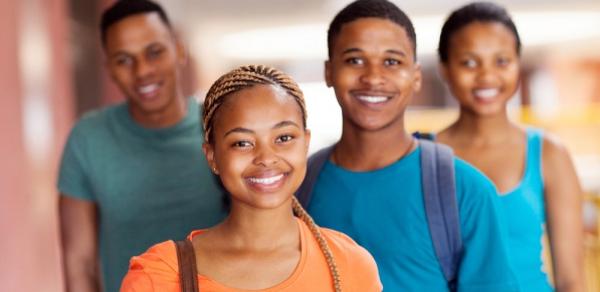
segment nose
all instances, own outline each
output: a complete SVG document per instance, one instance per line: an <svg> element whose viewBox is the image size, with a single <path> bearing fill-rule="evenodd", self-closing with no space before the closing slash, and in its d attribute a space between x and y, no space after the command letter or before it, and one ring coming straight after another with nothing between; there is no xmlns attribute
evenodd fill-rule
<svg viewBox="0 0 600 292"><path fill-rule="evenodd" d="M486 84L494 83L496 80L498 76L496 69L493 64L485 64L481 66L477 75L477 80L479 83Z"/></svg>
<svg viewBox="0 0 600 292"><path fill-rule="evenodd" d="M271 146L262 144L263 143L257 143L255 150L256 155L253 161L254 164L259 165L266 167L276 164L279 160L279 158L277 154Z"/></svg>
<svg viewBox="0 0 600 292"><path fill-rule="evenodd" d="M150 75L154 72L154 66L148 61L143 59L143 58L139 58L135 64L135 66L134 70L135 74L138 79L142 79Z"/></svg>
<svg viewBox="0 0 600 292"><path fill-rule="evenodd" d="M384 84L385 80L383 69L378 66L374 65L366 65L361 75L360 80L363 83L372 86Z"/></svg>

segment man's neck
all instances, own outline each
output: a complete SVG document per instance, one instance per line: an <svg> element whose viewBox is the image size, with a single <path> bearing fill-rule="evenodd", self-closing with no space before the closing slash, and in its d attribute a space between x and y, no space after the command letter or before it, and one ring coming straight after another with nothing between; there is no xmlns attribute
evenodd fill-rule
<svg viewBox="0 0 600 292"><path fill-rule="evenodd" d="M392 125L383 129L372 131L367 131L348 124L344 122L342 137L335 147L332 157L334 163L344 168L356 171L368 171L382 168L395 162L416 148L413 137L405 130L403 123Z"/></svg>
<svg viewBox="0 0 600 292"><path fill-rule="evenodd" d="M146 128L157 129L171 127L184 119L187 113L187 104L186 99L182 97L177 97L174 101L172 105L168 105L163 109L152 112L143 112L139 110L135 110L132 106L128 106L129 112L135 122Z"/></svg>

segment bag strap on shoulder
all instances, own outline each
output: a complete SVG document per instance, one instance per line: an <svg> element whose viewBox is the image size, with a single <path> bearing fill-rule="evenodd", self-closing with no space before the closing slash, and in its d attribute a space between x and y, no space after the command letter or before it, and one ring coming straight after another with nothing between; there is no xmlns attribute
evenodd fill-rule
<svg viewBox="0 0 600 292"><path fill-rule="evenodd" d="M447 146L420 139L421 152L422 184L424 196L425 208L427 218L433 245L440 264L451 291L455 291L458 271L462 254L462 243L456 194L454 166L454 158L452 150Z"/></svg>
<svg viewBox="0 0 600 292"><path fill-rule="evenodd" d="M191 241L186 239L187 240L175 241L176 247L179 271L180 283L182 292L199 292L197 277L197 273L196 260L193 246Z"/></svg>
<svg viewBox="0 0 600 292"><path fill-rule="evenodd" d="M335 146L335 144L320 150L311 156L308 160L307 171L304 179L300 187L296 192L296 196L301 205L305 208L308 208L310 201L312 197L312 193L314 186L323 167L328 159L331 155Z"/></svg>

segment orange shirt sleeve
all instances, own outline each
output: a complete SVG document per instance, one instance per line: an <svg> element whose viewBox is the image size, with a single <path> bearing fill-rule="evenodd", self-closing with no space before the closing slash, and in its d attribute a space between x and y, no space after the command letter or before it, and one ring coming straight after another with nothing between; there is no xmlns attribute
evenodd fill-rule
<svg viewBox="0 0 600 292"><path fill-rule="evenodd" d="M145 254L131 258L129 270L122 283L120 290L122 292L150 292L155 291L176 292L180 291L176 251L173 241L167 241L151 247Z"/></svg>
<svg viewBox="0 0 600 292"><path fill-rule="evenodd" d="M328 235L328 242L332 250L334 250L340 271L343 288L344 291L369 292L381 292L383 289L379 276L378 269L374 260L370 253L351 239L351 238L344 234L333 230L323 228Z"/></svg>

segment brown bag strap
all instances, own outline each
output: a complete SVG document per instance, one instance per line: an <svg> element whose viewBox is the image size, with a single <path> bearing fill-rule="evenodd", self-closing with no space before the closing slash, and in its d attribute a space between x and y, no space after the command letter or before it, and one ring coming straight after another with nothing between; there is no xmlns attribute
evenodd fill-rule
<svg viewBox="0 0 600 292"><path fill-rule="evenodd" d="M197 272L195 255L193 246L191 241L186 239L187 240L175 241L176 246L180 280L181 288L181 292L199 292L197 277Z"/></svg>

